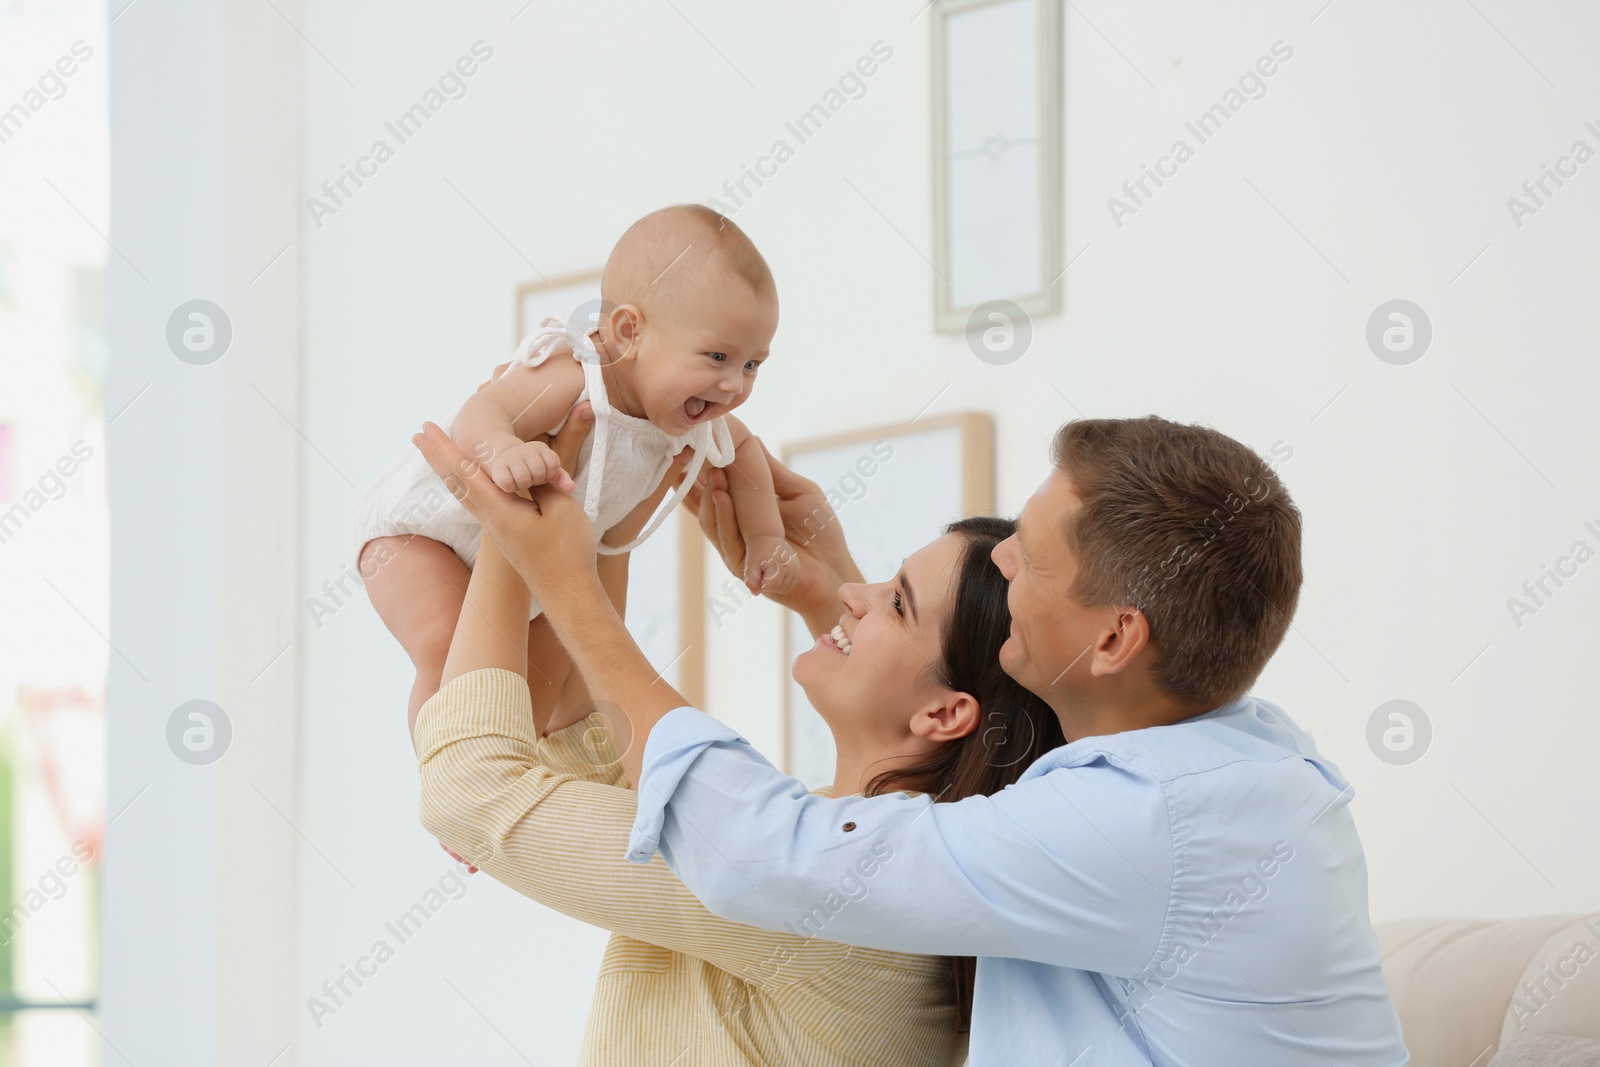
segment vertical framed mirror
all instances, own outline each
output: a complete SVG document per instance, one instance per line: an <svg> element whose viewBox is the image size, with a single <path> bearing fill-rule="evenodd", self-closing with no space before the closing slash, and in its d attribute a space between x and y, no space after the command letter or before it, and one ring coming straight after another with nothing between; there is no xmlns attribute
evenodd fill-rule
<svg viewBox="0 0 1600 1067"><path fill-rule="evenodd" d="M1061 0L935 0L932 10L933 185L935 252L935 326L939 331L963 332L976 309L993 300L1010 301L1031 316L1059 311L1061 200Z"/></svg>

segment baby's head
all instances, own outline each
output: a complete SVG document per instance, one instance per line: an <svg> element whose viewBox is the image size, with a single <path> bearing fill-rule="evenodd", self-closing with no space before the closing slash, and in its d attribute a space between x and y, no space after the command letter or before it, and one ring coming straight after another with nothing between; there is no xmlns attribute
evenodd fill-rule
<svg viewBox="0 0 1600 1067"><path fill-rule="evenodd" d="M748 398L760 363L766 360L779 315L775 286L765 260L742 230L721 214L700 205L684 204L656 210L629 227L608 256L602 281L601 339L607 356L631 364L632 400L650 422L675 436L735 409Z"/></svg>

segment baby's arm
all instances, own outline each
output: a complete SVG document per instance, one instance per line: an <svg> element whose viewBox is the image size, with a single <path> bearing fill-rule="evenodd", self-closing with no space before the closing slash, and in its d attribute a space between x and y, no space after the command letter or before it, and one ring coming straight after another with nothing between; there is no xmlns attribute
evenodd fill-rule
<svg viewBox="0 0 1600 1067"><path fill-rule="evenodd" d="M792 551L786 540L771 473L760 442L740 421L731 416L725 416L735 449L735 457L727 472L729 490L737 520L745 539L744 582L752 593L789 591L797 574Z"/></svg>
<svg viewBox="0 0 1600 1067"><path fill-rule="evenodd" d="M528 438L548 432L574 406L584 386L583 368L574 360L559 358L563 353L555 353L537 368L517 364L465 401L449 431L458 448L485 468L501 490L514 492L547 483L571 490L570 472L564 472L554 452L543 442L530 442Z"/></svg>

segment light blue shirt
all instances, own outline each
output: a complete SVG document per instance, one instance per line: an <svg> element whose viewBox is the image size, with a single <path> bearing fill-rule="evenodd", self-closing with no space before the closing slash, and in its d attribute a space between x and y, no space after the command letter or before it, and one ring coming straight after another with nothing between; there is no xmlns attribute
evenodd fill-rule
<svg viewBox="0 0 1600 1067"><path fill-rule="evenodd" d="M1250 697L1173 725L1081 739L1044 755L1000 793L946 804L902 794L824 799L772 767L742 738L693 708L677 708L656 725L646 747L629 859L646 863L658 848L673 871L715 914L759 927L901 952L979 957L970 1043L971 1067L1397 1067L1408 1062L1368 916L1366 863L1349 809L1352 788L1276 705Z"/></svg>

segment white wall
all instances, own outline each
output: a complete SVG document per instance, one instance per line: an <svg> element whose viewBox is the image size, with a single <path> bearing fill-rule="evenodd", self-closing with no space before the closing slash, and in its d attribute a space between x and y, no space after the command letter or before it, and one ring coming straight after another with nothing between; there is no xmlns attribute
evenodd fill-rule
<svg viewBox="0 0 1600 1067"><path fill-rule="evenodd" d="M267 1062L287 1045L297 1006L289 996L296 856L302 844L296 811L297 597L301 440L298 435L298 258L280 252L295 240L294 170L298 141L294 52L268 7L185 0L170 4L114 5L108 36L112 242L107 262L108 337L111 349L107 441L112 539L107 758L108 825L104 861L100 1018L102 1061L195 1065ZM215 362L191 366L167 346L169 316L195 298L217 303L231 322L232 342ZM215 701L231 724L231 740L212 734L218 760L199 767L177 759L166 734L171 715L192 700Z"/></svg>
<svg viewBox="0 0 1600 1067"><path fill-rule="evenodd" d="M1600 548L1600 480L1592 467L1594 235L1600 216L1600 162L1590 164L1519 230L1504 201L1587 132L1598 80L1591 60L1600 14L1578 1L1359 3L1073 4L1065 14L1065 238L1065 314L1036 321L1032 351L1008 368L979 363L962 337L931 333L928 20L919 0L869 5L832 0L782 9L735 3L358 5L302 0L298 28L265 25L263 35L292 44L299 71L302 200L356 159L478 39L495 50L468 86L319 228L300 206L304 466L302 599L345 569L355 488L509 350L514 285L596 266L627 222L663 202L712 198L880 38L894 47L893 60L736 215L772 262L783 304L776 350L743 414L772 444L911 417L971 407L996 414L999 506L1014 514L1046 473L1049 435L1072 416L1147 414L1207 422L1264 451L1284 440L1295 452L1281 472L1306 515L1308 581L1294 630L1257 690L1289 708L1352 779L1371 868L1373 916L1524 914L1600 907L1590 779L1599 737L1593 645L1600 565L1588 567L1518 629L1504 602L1580 537ZM335 1015L314 1025L304 1003L437 880L446 862L416 823L413 761L402 723L410 670L363 598L316 624L300 613L300 831L295 946L293 1061L303 1064L571 1061L603 937L477 877ZM709 653L709 708L775 752L782 677L777 613L758 603L716 635ZM1295 50L1270 83L1143 208L1116 227L1105 203L1280 38ZM1368 314L1396 296L1421 303L1434 323L1433 350L1411 367L1381 364L1363 341ZM1410 767L1380 763L1364 740L1369 713L1397 696L1420 703L1434 724L1432 751Z"/></svg>

